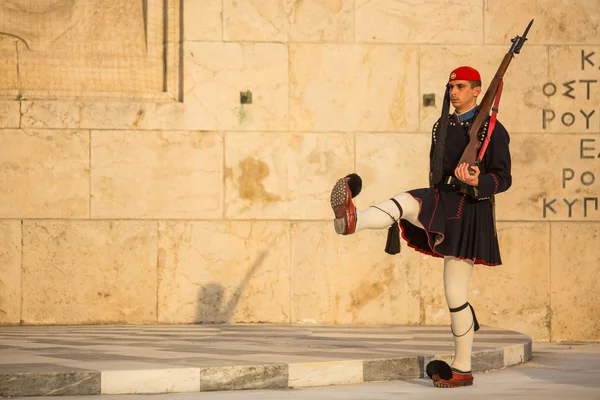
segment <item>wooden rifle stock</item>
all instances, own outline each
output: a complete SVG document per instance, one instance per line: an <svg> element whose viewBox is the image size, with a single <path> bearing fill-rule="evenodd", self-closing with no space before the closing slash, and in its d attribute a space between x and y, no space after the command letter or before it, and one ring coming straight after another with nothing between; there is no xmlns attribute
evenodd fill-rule
<svg viewBox="0 0 600 400"><path fill-rule="evenodd" d="M477 154L480 144L478 136L482 126L489 116L498 87L513 57L513 54L507 53L490 84L479 106L479 111L469 131L469 135L470 139L469 143L465 149L459 163L467 162L470 166L477 165Z"/></svg>
<svg viewBox="0 0 600 400"><path fill-rule="evenodd" d="M522 37L518 36L511 40L513 44L503 59L484 96L480 104L478 114L469 131L470 140L462 155L459 164L466 162L470 167L474 165L478 167L480 160L478 160L477 153L480 146L480 142L478 136L483 124L489 116L500 83L503 78L514 55L519 53L522 46L526 40L526 36L533 22L532 18ZM469 172L472 176L475 172L469 167ZM486 134L491 134L491 131Z"/></svg>

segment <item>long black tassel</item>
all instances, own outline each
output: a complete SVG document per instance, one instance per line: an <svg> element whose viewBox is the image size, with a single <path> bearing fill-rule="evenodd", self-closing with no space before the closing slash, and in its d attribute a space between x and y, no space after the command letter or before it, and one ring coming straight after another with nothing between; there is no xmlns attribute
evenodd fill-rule
<svg viewBox="0 0 600 400"><path fill-rule="evenodd" d="M443 176L443 159L447 134L449 110L450 104L450 85L447 83L443 102L441 119L438 132L436 134L436 139L433 156L430 162L430 186L434 186L440 182Z"/></svg>
<svg viewBox="0 0 600 400"><path fill-rule="evenodd" d="M390 216L394 222L388 230L388 234L387 239L385 250L388 254L394 255L400 253L401 249L400 235L400 231L398 222L403 214L403 210L398 201L393 198L389 199L392 200L398 208L400 212L400 217L396 221L390 214Z"/></svg>
<svg viewBox="0 0 600 400"><path fill-rule="evenodd" d="M478 331L480 327L476 317L475 312L472 306L469 303L469 306L471 310L473 318L474 331Z"/></svg>
<svg viewBox="0 0 600 400"><path fill-rule="evenodd" d="M388 230L387 240L385 249L386 253L393 255L400 253L401 248L399 227L397 221L390 226Z"/></svg>

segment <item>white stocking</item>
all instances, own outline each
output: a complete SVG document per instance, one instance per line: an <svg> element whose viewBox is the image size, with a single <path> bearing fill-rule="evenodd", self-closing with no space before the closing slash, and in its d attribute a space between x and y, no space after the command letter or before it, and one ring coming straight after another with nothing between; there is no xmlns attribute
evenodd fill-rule
<svg viewBox="0 0 600 400"><path fill-rule="evenodd" d="M469 282L472 274L473 264L471 261L466 261L451 257L444 257L444 284L446 301L449 308L457 308L467 303ZM471 362L472 346L474 335L474 318L470 307L467 307L462 310L457 312L451 312L451 325L454 336L455 348L455 356L452 365L452 367L464 372L471 371Z"/></svg>
<svg viewBox="0 0 600 400"><path fill-rule="evenodd" d="M357 219L355 232L365 229L382 229L387 228L400 218L400 211L396 205L392 200L386 200L368 208L357 212ZM418 220L418 215L420 208L419 202L413 196L408 193L401 193L393 197L401 205L403 212L401 218L406 220L414 225L418 227L422 227Z"/></svg>

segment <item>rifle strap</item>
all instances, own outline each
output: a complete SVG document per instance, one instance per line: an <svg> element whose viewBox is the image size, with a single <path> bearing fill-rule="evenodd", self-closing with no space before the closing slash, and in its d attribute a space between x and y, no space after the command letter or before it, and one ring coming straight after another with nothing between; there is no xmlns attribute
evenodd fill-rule
<svg viewBox="0 0 600 400"><path fill-rule="evenodd" d="M492 108L492 113L490 118L490 122L488 127L487 134L482 145L478 156L477 161L481 162L491 138L496 122L497 118L497 114L499 110L499 105L503 87L503 80L500 76L498 87L496 91L494 104Z"/></svg>

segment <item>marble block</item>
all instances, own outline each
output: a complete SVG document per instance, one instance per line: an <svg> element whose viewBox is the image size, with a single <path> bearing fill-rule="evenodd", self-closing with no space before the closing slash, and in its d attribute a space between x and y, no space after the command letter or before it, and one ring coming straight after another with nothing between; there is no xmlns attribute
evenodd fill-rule
<svg viewBox="0 0 600 400"><path fill-rule="evenodd" d="M154 127L147 120L153 120L156 113L156 104L130 101L123 101L65 100L26 100L22 101L22 127L28 128L73 129L148 129Z"/></svg>
<svg viewBox="0 0 600 400"><path fill-rule="evenodd" d="M402 380L422 377L423 365L419 357L405 357L399 358L373 360L365 360L363 366L364 378L364 382L377 381Z"/></svg>
<svg viewBox="0 0 600 400"><path fill-rule="evenodd" d="M183 37L185 41L220 41L222 38L222 14L223 4L222 0L183 0L183 24L184 30Z"/></svg>
<svg viewBox="0 0 600 400"><path fill-rule="evenodd" d="M476 0L455 1L451 0L414 2L409 0L356 0L355 6L356 20L356 41L361 42L435 44L478 44L483 42L483 2ZM460 15L461 23L456 23L456 15Z"/></svg>
<svg viewBox="0 0 600 400"><path fill-rule="evenodd" d="M184 81L183 85L185 109L184 117L186 129L213 130L260 130L279 131L288 129L288 52L285 45L273 43L212 43L190 42L185 46L184 63ZM241 93L252 92L252 104L242 104Z"/></svg>
<svg viewBox="0 0 600 400"><path fill-rule="evenodd" d="M504 366L510 366L520 364L529 360L526 358L524 345L521 344L517 345L508 347L504 347Z"/></svg>
<svg viewBox="0 0 600 400"><path fill-rule="evenodd" d="M600 306L597 300L600 283L600 251L597 245L600 240L600 226L596 223L580 223L556 222L551 224L551 291L552 301L551 340L556 342L567 341L600 341Z"/></svg>
<svg viewBox="0 0 600 400"><path fill-rule="evenodd" d="M290 249L289 222L246 222L203 221L199 222L159 222L159 258L158 319L160 323L225 322L229 323L242 322L248 323L255 322L290 323Z"/></svg>
<svg viewBox="0 0 600 400"><path fill-rule="evenodd" d="M156 297L157 223L149 221L68 221L23 221L23 318L24 323L39 324L147 323L156 322Z"/></svg>
<svg viewBox="0 0 600 400"><path fill-rule="evenodd" d="M320 134L258 133L225 133L225 217L231 219L329 219L332 214L329 200L331 189L337 180L354 170L354 135L334 133Z"/></svg>
<svg viewBox="0 0 600 400"><path fill-rule="evenodd" d="M89 218L89 132L81 131L33 130L9 130L0 130L0 165L4 172L0 180L0 218Z"/></svg>
<svg viewBox="0 0 600 400"><path fill-rule="evenodd" d="M505 367L504 360L504 349L500 348L500 349L485 350L481 350L474 353L472 359L472 368L473 372L483 372L493 370L501 369Z"/></svg>
<svg viewBox="0 0 600 400"><path fill-rule="evenodd" d="M416 132L418 128L418 52L416 47L408 46L389 46L350 44L328 44L324 45L308 44L296 44L289 47L290 59L289 79L290 83L290 129L296 131Z"/></svg>
<svg viewBox="0 0 600 400"><path fill-rule="evenodd" d="M363 188L361 194L355 198L355 204L361 209L388 199L397 194L409 190L429 186L429 154L431 143L431 134L370 134L356 134L356 171L363 181Z"/></svg>
<svg viewBox="0 0 600 400"><path fill-rule="evenodd" d="M223 139L221 134L213 132L152 132L130 131L93 131L91 135L92 168L91 179L91 218L220 218L222 214L223 152Z"/></svg>
<svg viewBox="0 0 600 400"><path fill-rule="evenodd" d="M229 41L245 41L284 42L288 41L313 42L325 41L330 42L349 42L353 40L354 10L354 4L352 0L305 0L301 1L285 0L247 0L243 1L235 0L224 0L224 40Z"/></svg>
<svg viewBox="0 0 600 400"><path fill-rule="evenodd" d="M337 361L306 363L295 363L289 365L289 387L293 388L304 387L310 387L327 385L354 384L363 382L363 361L357 360L353 361Z"/></svg>
<svg viewBox="0 0 600 400"><path fill-rule="evenodd" d="M296 222L292 224L292 323L340 324L415 324L420 322L420 255L404 245L400 254L392 256L385 252L387 229L361 231L355 235L343 236L335 233L333 221L326 222Z"/></svg>
<svg viewBox="0 0 600 400"><path fill-rule="evenodd" d="M545 132L554 132L580 134L587 133L600 133L600 84L600 46L549 46L549 76L542 89L548 104L540 114L540 123Z"/></svg>
<svg viewBox="0 0 600 400"><path fill-rule="evenodd" d="M20 124L21 117L20 110L20 104L18 101L0 100L0 129L11 128L19 128Z"/></svg>
<svg viewBox="0 0 600 400"><path fill-rule="evenodd" d="M600 182L600 134L579 134L575 135L555 134L518 134L512 136L510 145L512 162L512 186L508 191L497 196L497 218L502 221L552 221L556 220L579 221L600 221L600 199L598 199L598 186Z"/></svg>
<svg viewBox="0 0 600 400"><path fill-rule="evenodd" d="M100 372L92 371L82 371L80 372L67 372L23 373L0 375L0 396L7 397L36 396L67 396L100 395ZM64 367L56 369L69 369ZM77 368L70 368L76 371Z"/></svg>
<svg viewBox="0 0 600 400"><path fill-rule="evenodd" d="M480 324L522 332L538 340L549 340L549 325L552 314L550 307L550 230L547 223L499 223L497 228L503 265L499 267L481 267L474 269L471 281L471 292L469 299L476 311Z"/></svg>
<svg viewBox="0 0 600 400"><path fill-rule="evenodd" d="M217 367L201 369L200 374L200 391L245 390L270 389L283 389L288 387L288 365L282 364L280 365L237 366L227 367Z"/></svg>
<svg viewBox="0 0 600 400"><path fill-rule="evenodd" d="M18 39L13 36L10 36L0 32L0 90L8 95L12 95L17 96L19 87L18 83L17 46Z"/></svg>
<svg viewBox="0 0 600 400"><path fill-rule="evenodd" d="M503 43L508 39L517 35L521 36L530 20L534 18L534 23L528 35L528 42L535 44L600 44L600 3L594 0L582 0L566 4L560 0L533 0L525 2L518 0L511 0L495 1L487 0L484 7L485 29L485 43Z"/></svg>
<svg viewBox="0 0 600 400"><path fill-rule="evenodd" d="M0 242L2 245L0 248L0 324L16 324L20 322L21 316L21 253L22 249L21 238L21 222L17 220L5 220L0 222Z"/></svg>
<svg viewBox="0 0 600 400"><path fill-rule="evenodd" d="M200 392L200 368L175 368L173 369L154 369L138 370L116 371L101 371L101 395L156 393Z"/></svg>

